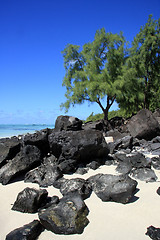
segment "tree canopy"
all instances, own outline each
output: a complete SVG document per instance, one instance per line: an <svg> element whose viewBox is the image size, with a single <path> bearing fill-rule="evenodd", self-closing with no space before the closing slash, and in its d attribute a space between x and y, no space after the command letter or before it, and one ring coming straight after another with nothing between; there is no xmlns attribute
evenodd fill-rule
<svg viewBox="0 0 160 240"><path fill-rule="evenodd" d="M116 90L119 83L119 77L122 73L122 67L125 61L125 40L122 33L118 34L106 33L104 28L97 31L95 35L94 41L88 43L83 46L82 50L80 50L80 46L69 44L66 47L63 52L64 61L64 65L66 70L65 76L63 80L63 86L66 86L66 95L67 101L60 106L68 110L71 105L80 104L84 102L84 101L95 102L99 105L104 114L104 118L108 120L108 112L116 98ZM101 100L105 97L107 97L106 104L104 107Z"/></svg>
<svg viewBox="0 0 160 240"><path fill-rule="evenodd" d="M151 110L155 110L156 108L160 107L160 20L154 20L151 15L150 15L146 24L140 28L140 32L136 36L133 41L130 49L129 50L129 57L126 62L123 68L123 74L121 78L121 89L120 87L121 94L118 95L117 102L119 103L119 107L127 110L127 111L135 113L142 108L146 108Z"/></svg>
<svg viewBox="0 0 160 240"><path fill-rule="evenodd" d="M66 72L63 80L63 84L66 88L66 102L61 104L61 107L67 111L71 105L80 104L84 103L85 101L96 102L100 107L104 115L104 119L108 119L108 112L114 101L116 100L122 110L130 114L135 113L142 108L153 110L160 106L160 19L154 20L151 15L150 15L146 24L140 28L140 32L135 37L131 44L131 48L127 49L125 39L122 33L119 34L107 33L104 28L97 31L93 41L85 44L81 47L76 45L68 44L62 53L64 58L64 65ZM105 105L102 104L102 99L106 99Z"/></svg>

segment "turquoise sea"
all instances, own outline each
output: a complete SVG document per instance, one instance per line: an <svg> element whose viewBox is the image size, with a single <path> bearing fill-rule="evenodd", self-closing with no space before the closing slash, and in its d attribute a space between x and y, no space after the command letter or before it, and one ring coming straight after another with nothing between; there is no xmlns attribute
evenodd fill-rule
<svg viewBox="0 0 160 240"><path fill-rule="evenodd" d="M33 133L40 130L47 128L54 128L54 125L40 124L24 124L26 125L20 124L0 124L0 138L2 138L14 136L23 135L29 133Z"/></svg>

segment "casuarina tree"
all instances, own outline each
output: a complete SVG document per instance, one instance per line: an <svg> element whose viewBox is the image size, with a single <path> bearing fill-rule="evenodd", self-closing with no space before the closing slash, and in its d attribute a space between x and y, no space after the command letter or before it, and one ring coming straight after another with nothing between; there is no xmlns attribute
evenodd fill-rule
<svg viewBox="0 0 160 240"><path fill-rule="evenodd" d="M113 103L116 99L117 95L117 89L119 86L120 77L122 74L122 67L124 64L126 55L125 48L125 40L122 33L118 34L106 33L105 29L103 28L96 32L94 40L90 42L83 45L81 50L80 46L69 44L67 45L63 52L64 62L66 73L63 80L63 84L66 88L66 102L61 104L61 107L67 111L71 105L80 104L84 103L86 101L92 102L96 102L100 107L104 114L104 119L108 120L108 112ZM103 107L102 101L105 97L106 101Z"/></svg>
<svg viewBox="0 0 160 240"><path fill-rule="evenodd" d="M140 28L140 32L136 36L133 41L129 53L129 57L126 62L125 66L123 68L123 74L121 75L121 79L120 84L121 82L120 91L117 100L120 108L134 113L143 108L145 108L153 111L160 106L160 19L154 20L150 14L147 22L144 26Z"/></svg>

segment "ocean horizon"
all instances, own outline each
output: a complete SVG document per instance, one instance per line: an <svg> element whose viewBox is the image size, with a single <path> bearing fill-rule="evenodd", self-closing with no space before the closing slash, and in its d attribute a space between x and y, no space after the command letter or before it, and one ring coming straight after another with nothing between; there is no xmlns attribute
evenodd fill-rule
<svg viewBox="0 0 160 240"><path fill-rule="evenodd" d="M12 137L13 136L24 135L28 133L35 133L37 131L47 128L54 128L54 123L53 125L49 124L0 124L0 138Z"/></svg>

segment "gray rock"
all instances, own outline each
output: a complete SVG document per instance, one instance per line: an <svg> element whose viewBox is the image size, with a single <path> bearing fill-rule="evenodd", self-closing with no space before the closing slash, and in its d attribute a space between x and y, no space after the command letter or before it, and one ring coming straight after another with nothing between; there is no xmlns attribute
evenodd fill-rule
<svg viewBox="0 0 160 240"><path fill-rule="evenodd" d="M131 118L127 124L128 129L130 133L133 137L135 137L139 139L143 139L150 140L160 134L160 126L157 120L153 115L152 112L146 109L142 109L144 110L139 111L136 115Z"/></svg>
<svg viewBox="0 0 160 240"><path fill-rule="evenodd" d="M130 154L126 154L126 153L122 151L119 151L115 153L114 156L120 165L121 163L125 164L124 163L129 165L129 169L130 167L133 168L139 168L146 167L151 168L151 160L149 158L145 158L145 157L142 153L136 152L131 152Z"/></svg>
<svg viewBox="0 0 160 240"><path fill-rule="evenodd" d="M117 168L116 166L116 170L118 173L125 174L129 174L131 172L132 168L132 166L130 162L126 163L127 162L121 162L123 163L118 163Z"/></svg>
<svg viewBox="0 0 160 240"><path fill-rule="evenodd" d="M46 209L40 211L39 214L39 218L41 223L46 229L51 231L57 234L66 234L64 235L73 234L81 234L89 222L89 221L86 216L87 216L89 211L87 207L81 197L77 194L71 194L64 196L56 206L54 205Z"/></svg>
<svg viewBox="0 0 160 240"><path fill-rule="evenodd" d="M112 201L116 202L123 203L123 204L128 203L133 196L135 192L137 184L137 182L129 177L128 175L122 175L116 176L118 175L102 174L98 174L96 175L91 177L87 180L89 181L91 185L93 190L98 197L103 201Z"/></svg>
<svg viewBox="0 0 160 240"><path fill-rule="evenodd" d="M95 170L100 167L101 164L97 161L93 161L86 165L87 169L88 168Z"/></svg>
<svg viewBox="0 0 160 240"><path fill-rule="evenodd" d="M140 168L138 169L133 169L131 173L131 176L137 179L148 182L153 182L157 180L157 176L156 176L154 171L152 169L146 168Z"/></svg>
<svg viewBox="0 0 160 240"><path fill-rule="evenodd" d="M18 194L17 198L12 208L12 210L19 211L25 213L36 213L40 207L44 206L47 202L47 198L48 194L47 190L43 189L39 190L32 188L26 187L28 188L26 188Z"/></svg>
<svg viewBox="0 0 160 240"><path fill-rule="evenodd" d="M41 163L41 153L39 149L35 146L32 146L28 145L23 148L22 149L15 157L3 166L0 170L0 182L5 185L6 184L10 182L14 178L21 175L22 174L24 174L31 169L35 168L35 167Z"/></svg>
<svg viewBox="0 0 160 240"><path fill-rule="evenodd" d="M44 232L44 228L37 219L31 222L32 223L27 224L22 227L16 229L11 232L6 236L6 240L36 240L39 235L40 235L43 230Z"/></svg>
<svg viewBox="0 0 160 240"><path fill-rule="evenodd" d="M151 140L153 141L151 142L156 143L160 143L160 136L157 136Z"/></svg>
<svg viewBox="0 0 160 240"><path fill-rule="evenodd" d="M87 173L88 172L88 168L82 167L78 167L76 171L77 174L83 175Z"/></svg>
<svg viewBox="0 0 160 240"><path fill-rule="evenodd" d="M160 150L160 143L152 143L150 146L152 151L156 150Z"/></svg>
<svg viewBox="0 0 160 240"><path fill-rule="evenodd" d="M57 159L53 156L51 156L49 157L44 159L43 163L38 167L37 168L30 171L26 173L25 178L25 182L28 182L37 183L42 187L47 187L53 185L54 182L58 179L62 177L63 175L59 168L56 164Z"/></svg>
<svg viewBox="0 0 160 240"><path fill-rule="evenodd" d="M153 114L155 118L156 118L160 125L160 108L159 108L157 109L156 110Z"/></svg>
<svg viewBox="0 0 160 240"><path fill-rule="evenodd" d="M92 191L87 181L83 179L79 178L75 178L73 179L65 179L62 183L61 181L60 188L60 192L64 195L65 195L71 192L75 192L77 191L84 201L86 199L91 196L90 195Z"/></svg>
<svg viewBox="0 0 160 240"><path fill-rule="evenodd" d="M154 157L151 159L153 168L158 169L156 170L160 170L160 157Z"/></svg>
<svg viewBox="0 0 160 240"><path fill-rule="evenodd" d="M60 115L62 116L58 116L55 123L55 130L58 131L66 130L67 131L74 131L81 130L82 128L82 121L75 117L69 116L64 116Z"/></svg>

